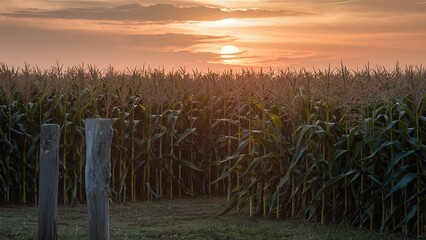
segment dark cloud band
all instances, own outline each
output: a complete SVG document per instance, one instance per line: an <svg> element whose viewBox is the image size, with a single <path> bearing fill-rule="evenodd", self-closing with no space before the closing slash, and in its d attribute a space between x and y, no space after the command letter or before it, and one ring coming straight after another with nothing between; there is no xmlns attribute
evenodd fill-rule
<svg viewBox="0 0 426 240"><path fill-rule="evenodd" d="M68 8L52 11L42 11L32 10L18 11L10 13L4 13L3 15L15 17L48 18L80 19L93 20L107 20L130 21L157 21L161 22L166 21L211 21L232 18L253 18L274 17L289 16L306 15L307 13L300 12L279 10L280 11L274 11L262 9L232 10L223 10L222 8L202 6L182 7L171 4L159 4L147 6L143 6L139 4L132 4L109 8L100 7L86 8Z"/></svg>

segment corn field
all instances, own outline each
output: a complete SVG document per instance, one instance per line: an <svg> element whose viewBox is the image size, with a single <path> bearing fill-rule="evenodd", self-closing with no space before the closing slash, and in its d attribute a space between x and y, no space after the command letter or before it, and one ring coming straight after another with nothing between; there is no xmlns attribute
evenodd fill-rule
<svg viewBox="0 0 426 240"><path fill-rule="evenodd" d="M26 66L18 68L0 64L0 203L37 204L40 126L45 123L56 123L61 126L59 199L62 204L85 203L84 177L85 155L84 119L98 117L113 119L113 140L111 152L111 201L120 202L142 200L170 199L185 196L208 195L224 195L228 197L228 207L222 214L232 211L247 211L253 216L284 218L299 218L323 223L344 224L389 232L420 236L426 234L426 71L423 66L388 69L367 67L354 71L343 66L333 69L307 69L259 70L243 69L239 71L208 72L188 71L183 68L175 71L142 67L120 71L110 67L102 70L90 65L65 68L59 65L48 69Z"/></svg>

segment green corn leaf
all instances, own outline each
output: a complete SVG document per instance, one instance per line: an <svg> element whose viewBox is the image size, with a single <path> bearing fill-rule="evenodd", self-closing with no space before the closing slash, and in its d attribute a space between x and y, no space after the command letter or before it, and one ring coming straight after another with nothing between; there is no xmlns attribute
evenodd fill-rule
<svg viewBox="0 0 426 240"><path fill-rule="evenodd" d="M300 148L296 154L297 155L294 155L292 159L289 167L284 177L282 178L281 179L278 185L278 188L284 187L282 186L286 183L287 183L290 177L293 170L297 165L306 151L308 146L308 143L304 143L306 144Z"/></svg>
<svg viewBox="0 0 426 240"><path fill-rule="evenodd" d="M280 118L276 115L272 113L269 114L270 118L276 129L281 130L282 128L282 123Z"/></svg>
<svg viewBox="0 0 426 240"><path fill-rule="evenodd" d="M232 196L229 201L227 205L227 207L224 211L219 214L219 216L223 216L224 215L230 211L234 208L235 208L238 203L239 196L236 194Z"/></svg>
<svg viewBox="0 0 426 240"><path fill-rule="evenodd" d="M337 160L339 158L344 154L350 151L346 150L347 149L337 149L337 150L333 152L333 161Z"/></svg>
<svg viewBox="0 0 426 240"><path fill-rule="evenodd" d="M184 133L179 134L174 144L174 146L178 146L182 141L190 135L195 133L197 129L195 128L190 128L186 129Z"/></svg>
<svg viewBox="0 0 426 240"><path fill-rule="evenodd" d="M194 163L190 161L182 159L177 159L178 162L182 165L199 172L205 172L205 171L201 169Z"/></svg>
<svg viewBox="0 0 426 240"><path fill-rule="evenodd" d="M415 173L407 173L390 191L386 196L385 198L387 198L393 194L395 192L405 187L412 181L417 178L417 174Z"/></svg>
<svg viewBox="0 0 426 240"><path fill-rule="evenodd" d="M255 169L257 165L262 164L266 164L266 162L265 161L271 158L280 158L285 156L281 153L271 152L267 154L266 155L257 157L253 159L250 163L249 167L247 169L241 176L243 176L253 169L254 167Z"/></svg>
<svg viewBox="0 0 426 240"><path fill-rule="evenodd" d="M406 215L405 219L395 226L393 230L394 231L399 228L403 225L409 222L416 214L417 209L418 207L417 205L413 205L410 209Z"/></svg>
<svg viewBox="0 0 426 240"><path fill-rule="evenodd" d="M399 153L395 155L394 160L393 158L391 162L387 167L386 174L389 174L392 170L402 159L406 158L415 153L416 153L416 150L408 150Z"/></svg>

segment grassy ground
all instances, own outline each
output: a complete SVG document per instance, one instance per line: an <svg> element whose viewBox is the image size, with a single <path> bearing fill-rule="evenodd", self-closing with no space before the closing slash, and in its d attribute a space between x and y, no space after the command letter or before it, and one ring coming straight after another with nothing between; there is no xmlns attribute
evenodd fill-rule
<svg viewBox="0 0 426 240"><path fill-rule="evenodd" d="M194 199L179 199L170 201L126 203L122 204L114 204L110 206L110 230L112 239L342 239L346 240L353 239L396 239L396 236L384 235L374 232L362 231L348 227L324 226L313 223L305 223L293 220L282 220L250 219L244 214L229 214L225 216L216 215L224 209L226 200L222 198L198 198ZM37 225L37 208L12 205L0 205L0 239L36 239ZM66 207L60 205L58 216L58 229L59 239L87 239L87 213L85 204Z"/></svg>

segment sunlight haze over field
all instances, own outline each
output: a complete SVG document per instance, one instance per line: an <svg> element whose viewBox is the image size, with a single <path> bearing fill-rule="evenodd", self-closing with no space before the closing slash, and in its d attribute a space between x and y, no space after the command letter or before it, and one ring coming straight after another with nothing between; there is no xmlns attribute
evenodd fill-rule
<svg viewBox="0 0 426 240"><path fill-rule="evenodd" d="M329 65L336 66L342 62L350 68L363 68L365 64L393 67L398 60L401 65L425 63L426 57L426 1L416 0L363 0L341 1L324 0L276 1L272 0L244 1L215 1L199 0L151 1L99 0L85 1L1 0L0 5L0 62L12 65L21 65L25 62L44 67L50 67L58 62L67 66L85 63L104 67L110 64L118 68L146 65L169 69L182 67L219 70L227 68L255 67L272 68L292 67L323 68Z"/></svg>

